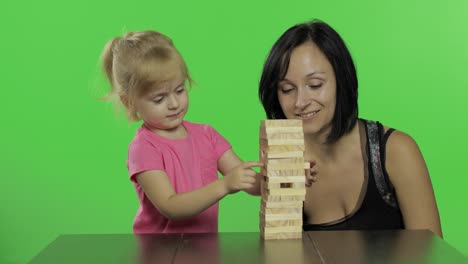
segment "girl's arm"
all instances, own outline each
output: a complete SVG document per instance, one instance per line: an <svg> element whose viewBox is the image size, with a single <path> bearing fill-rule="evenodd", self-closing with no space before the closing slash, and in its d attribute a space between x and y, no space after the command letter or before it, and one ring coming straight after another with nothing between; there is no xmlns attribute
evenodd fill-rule
<svg viewBox="0 0 468 264"><path fill-rule="evenodd" d="M242 163L239 157L231 150L229 150L222 156L218 162L218 169L223 175L227 175L232 168ZM251 195L257 196L261 195L261 174L255 172L255 178L254 176L255 181L251 187L243 190ZM306 181L305 186L310 187L312 183L317 181L317 170L315 161L310 161L311 169L306 169ZM256 163L259 165L264 166L264 164Z"/></svg>
<svg viewBox="0 0 468 264"><path fill-rule="evenodd" d="M255 173L250 167L259 166L262 164L255 162L241 163L232 166L228 166L230 169L224 177L210 183L198 189L188 192L177 194L164 171L156 170L145 171L136 175L136 180L155 207L166 217L173 220L181 220L193 217L199 214L210 207L228 194L236 192L240 190L251 189L255 183ZM218 166L222 161L224 170L227 163L220 160L226 160L232 150L228 150L218 161Z"/></svg>
<svg viewBox="0 0 468 264"><path fill-rule="evenodd" d="M221 173L226 177L230 176L228 175L240 173L233 170L241 164L243 164L242 160L230 149L224 153L218 161L218 168ZM253 182L251 186L242 190L252 195L261 195L260 189L261 175L252 170L251 167L256 166L256 167L264 165L257 162L248 162L244 164L252 164L253 166L247 168L247 171L244 172L244 175L250 176L251 180L246 178L249 182Z"/></svg>
<svg viewBox="0 0 468 264"><path fill-rule="evenodd" d="M395 130L388 139L386 150L386 168L390 179L395 188L398 201L403 217L404 222L406 229L428 229L442 238L442 232L438 210L428 170L422 155L415 141L409 135Z"/></svg>
<svg viewBox="0 0 468 264"><path fill-rule="evenodd" d="M159 211L162 214L166 217L173 220L183 220L197 215L214 204L229 193L223 182L218 180L193 191L184 193L177 194L169 180L167 175L164 171L154 170L141 172L135 176L138 183L142 188L148 198Z"/></svg>

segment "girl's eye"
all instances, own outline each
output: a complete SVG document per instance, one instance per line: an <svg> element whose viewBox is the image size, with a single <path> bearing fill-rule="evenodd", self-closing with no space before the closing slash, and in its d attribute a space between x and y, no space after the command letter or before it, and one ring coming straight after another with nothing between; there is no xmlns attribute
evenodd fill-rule
<svg viewBox="0 0 468 264"><path fill-rule="evenodd" d="M157 97L152 100L153 102L158 104L162 102L164 98L165 97L160 97L162 96L158 97Z"/></svg>
<svg viewBox="0 0 468 264"><path fill-rule="evenodd" d="M176 92L176 93L180 94L184 92L185 92L185 88L179 88L181 89L177 89Z"/></svg>

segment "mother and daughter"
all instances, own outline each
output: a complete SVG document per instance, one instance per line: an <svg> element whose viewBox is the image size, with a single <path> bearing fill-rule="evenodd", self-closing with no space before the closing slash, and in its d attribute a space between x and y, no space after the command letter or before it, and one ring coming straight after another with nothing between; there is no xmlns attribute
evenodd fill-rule
<svg viewBox="0 0 468 264"><path fill-rule="evenodd" d="M307 191L304 206L304 230L337 230L428 229L442 237L439 215L427 167L416 143L409 135L381 124L358 117L357 75L351 55L343 40L334 29L322 21L315 20L290 27L274 44L265 62L259 85L259 96L268 119L303 119L305 146L305 159L311 162L312 168L307 171ZM130 121L144 121L129 146L127 163L130 179L134 184L140 204L133 225L134 233L197 233L218 231L218 201L230 194L243 191L253 195L260 195L260 181L257 174L252 168L264 165L255 161L244 162L236 155L228 141L210 125L194 123L184 120L189 104L187 89L191 80L186 64L170 38L156 31L128 32L109 41L102 54L102 66L112 88L108 96L125 106ZM224 176L218 179L218 171Z"/></svg>

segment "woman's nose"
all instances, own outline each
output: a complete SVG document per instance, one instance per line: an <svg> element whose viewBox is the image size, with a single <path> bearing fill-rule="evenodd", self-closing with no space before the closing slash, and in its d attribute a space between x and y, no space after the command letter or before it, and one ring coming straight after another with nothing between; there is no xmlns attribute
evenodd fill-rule
<svg viewBox="0 0 468 264"><path fill-rule="evenodd" d="M304 88L299 88L297 94L295 105L298 108L304 108L310 104L310 96Z"/></svg>

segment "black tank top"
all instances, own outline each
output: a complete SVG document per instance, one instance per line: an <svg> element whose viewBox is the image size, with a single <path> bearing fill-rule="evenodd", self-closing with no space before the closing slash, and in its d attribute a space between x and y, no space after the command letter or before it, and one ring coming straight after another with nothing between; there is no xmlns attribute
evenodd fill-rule
<svg viewBox="0 0 468 264"><path fill-rule="evenodd" d="M368 178L366 190L360 207L351 215L349 215L343 219L335 221L331 223L319 224L307 224L307 216L303 213L303 227L304 231L321 230L375 230L398 229L404 229L404 225L400 209L397 202L393 188L389 180L385 167L385 147L388 137L395 129L390 129L383 135L383 126L378 122L363 120L365 124L366 129L368 161Z"/></svg>

